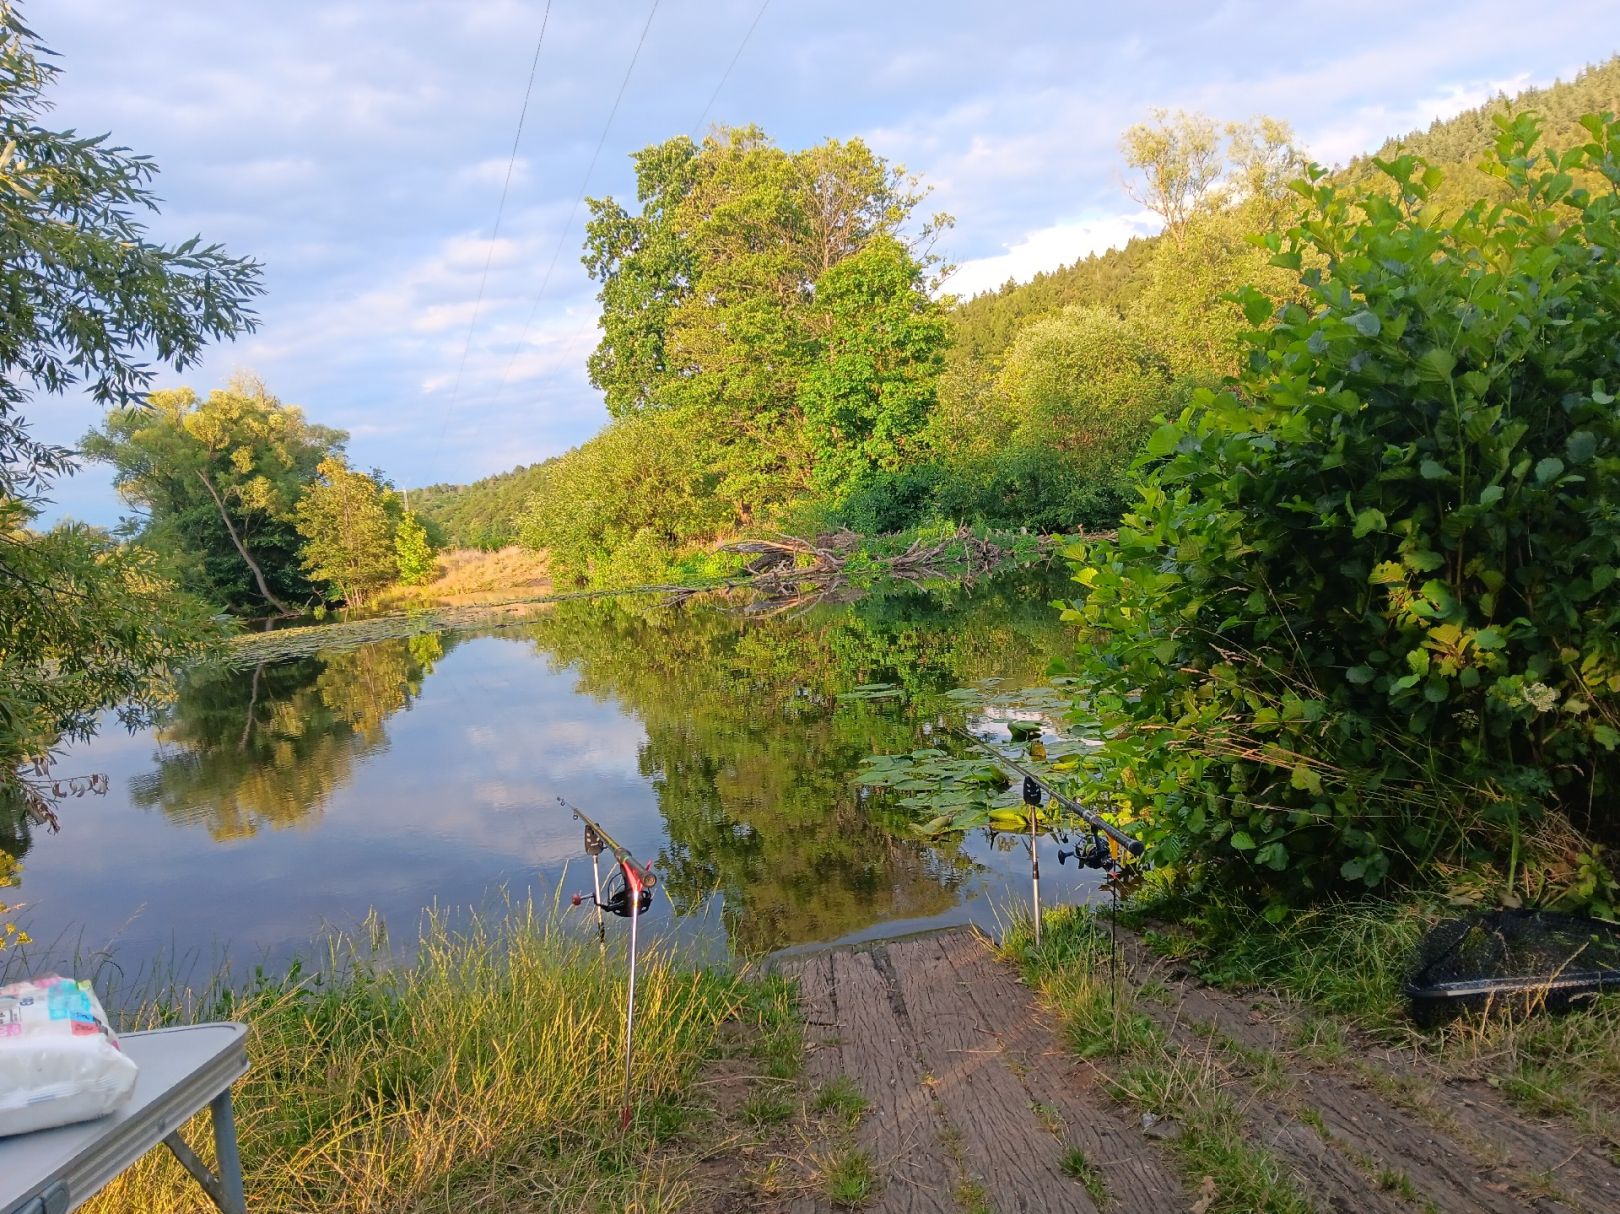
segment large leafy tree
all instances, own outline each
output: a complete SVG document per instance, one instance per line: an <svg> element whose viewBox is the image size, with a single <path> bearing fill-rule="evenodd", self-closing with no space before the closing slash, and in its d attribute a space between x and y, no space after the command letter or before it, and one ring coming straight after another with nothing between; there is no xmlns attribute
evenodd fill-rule
<svg viewBox="0 0 1620 1214"><path fill-rule="evenodd" d="M107 139L46 127L49 88L60 69L12 5L0 0L0 797L25 801L37 816L48 815L58 786L46 773L58 738L88 736L103 708L116 703L134 720L170 693L173 668L191 654L204 635L203 616L159 578L149 554L84 526L63 525L43 534L30 527L52 480L76 466L72 453L33 438L21 412L35 397L79 389L106 405L139 403L154 374L149 359L179 370L197 360L206 342L253 327L252 299L261 292L260 266L193 239L171 246L152 239L139 217L155 210L154 164Z"/></svg>
<svg viewBox="0 0 1620 1214"><path fill-rule="evenodd" d="M115 410L82 441L86 455L113 465L115 484L123 498L142 513L137 532L144 543L169 559L182 583L212 601L242 613L289 612L312 592L301 566L295 512L300 497L322 460L341 450L346 437L342 432L307 422L300 408L282 404L255 379L241 376L228 387L200 399L190 388L156 392L141 406Z"/></svg>
<svg viewBox="0 0 1620 1214"><path fill-rule="evenodd" d="M591 361L591 374L616 417L652 410L676 413L679 426L704 444L704 463L737 523L751 522L766 508L893 461L927 416L944 341L944 325L927 289L925 243L943 220L940 216L907 241L904 234L923 196L913 179L857 141L833 140L794 153L774 146L756 127L719 131L699 145L682 136L637 155L639 213L633 215L612 199L592 200L585 264L601 285L603 339Z"/></svg>

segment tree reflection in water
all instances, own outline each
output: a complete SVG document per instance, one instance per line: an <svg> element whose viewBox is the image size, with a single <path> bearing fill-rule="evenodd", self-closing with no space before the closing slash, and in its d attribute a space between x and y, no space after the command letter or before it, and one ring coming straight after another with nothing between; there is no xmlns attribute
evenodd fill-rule
<svg viewBox="0 0 1620 1214"><path fill-rule="evenodd" d="M174 821L203 824L217 840L251 836L263 826L285 828L316 818L332 793L350 781L358 758L387 744L384 722L419 696L424 680L455 640L432 634L372 643L361 648L239 670L215 669L194 673L155 732L158 745L152 770L131 780L131 800L143 807L158 807Z"/></svg>
<svg viewBox="0 0 1620 1214"><path fill-rule="evenodd" d="M436 665L461 641L480 634L531 647L580 694L611 705L645 734L636 761L664 822L658 867L679 910L697 909L718 893L730 947L744 954L847 935L889 921L930 917L951 909L976 865L958 843L926 843L909 834L910 814L858 790L853 781L863 756L918 746L916 698L991 676L1033 682L1066 641L1050 602L1060 584L1024 576L974 590L892 592L796 615L755 618L700 600L673 607L625 599L560 604L538 620L511 628L391 640L243 670L198 672L157 730L152 767L131 779L132 801L227 840L318 821L337 790L359 779L359 766L389 746L389 719L415 702ZM447 666L444 690L458 710L417 720L410 754L391 758L394 788L462 807L468 827L490 808L450 756L474 728L533 773L533 782L569 792L570 773L547 766L554 756L534 742L546 728L605 719L560 701L554 684L543 712L521 692L465 697L467 675ZM840 698L853 687L889 683L905 693L888 699ZM522 658L513 653L513 686L523 687Z"/></svg>
<svg viewBox="0 0 1620 1214"><path fill-rule="evenodd" d="M863 798L852 781L864 756L918 746L915 697L991 676L1035 682L1063 641L1048 586L1023 578L970 592L896 592L802 614L755 620L708 605L564 604L526 630L554 666L574 669L582 692L613 701L640 720L647 732L639 767L655 791L669 839L658 860L677 906L694 907L715 891L723 895L725 925L732 948L748 953L848 935L879 922L936 915L950 908L973 865L956 844L920 842L906 834L909 814L889 815ZM906 693L888 700L839 699L854 686L891 683Z"/></svg>

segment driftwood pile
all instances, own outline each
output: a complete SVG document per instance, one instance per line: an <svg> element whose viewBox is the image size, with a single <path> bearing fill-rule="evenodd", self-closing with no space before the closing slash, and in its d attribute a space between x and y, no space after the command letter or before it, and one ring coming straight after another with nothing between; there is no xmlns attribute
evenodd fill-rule
<svg viewBox="0 0 1620 1214"><path fill-rule="evenodd" d="M860 596L874 573L893 580L916 582L946 576L967 580L993 572L1007 564L1013 551L962 526L953 534L935 539L917 539L902 551L888 555L872 553L868 539L846 528L810 539L786 535L750 539L726 545L722 550L754 556L745 567L746 575L729 581L727 587L754 592L745 610L752 614L772 614L827 603L845 602Z"/></svg>

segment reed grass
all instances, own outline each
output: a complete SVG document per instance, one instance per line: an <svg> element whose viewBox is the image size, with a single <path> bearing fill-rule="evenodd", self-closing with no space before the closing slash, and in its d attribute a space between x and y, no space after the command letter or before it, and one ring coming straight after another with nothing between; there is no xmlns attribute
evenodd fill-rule
<svg viewBox="0 0 1620 1214"><path fill-rule="evenodd" d="M639 964L634 1082L636 1112L627 1132L620 1129L625 979L622 948L603 949L547 909L525 904L498 918L428 918L413 960L397 967L376 959L363 936L334 936L323 973L258 980L246 990L166 991L124 1017L132 1029L192 1019L232 1018L248 1023L251 1070L236 1088L236 1112L249 1208L257 1212L506 1211L663 1211L689 1203L682 1151L659 1144L699 1063L715 1050L721 1023L748 1012L760 984L742 974L686 968L667 948L644 946ZM153 1152L85 1207L94 1213L181 1214L199 1209L200 1195L167 1152ZM201 1117L187 1137L201 1145L207 1126Z"/></svg>

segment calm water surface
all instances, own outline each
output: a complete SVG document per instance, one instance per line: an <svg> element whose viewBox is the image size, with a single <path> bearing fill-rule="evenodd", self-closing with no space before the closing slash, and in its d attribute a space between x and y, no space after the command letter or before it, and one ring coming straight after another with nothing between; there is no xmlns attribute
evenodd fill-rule
<svg viewBox="0 0 1620 1214"><path fill-rule="evenodd" d="M911 700L839 699L854 686L887 681L916 695L995 676L1031 683L1070 640L1048 605L1062 583L1026 576L964 592L886 594L793 616L754 619L712 605L566 604L521 627L390 640L263 666L193 675L165 722L131 735L109 721L97 739L66 754L63 773L108 772L113 791L64 804L60 834L0 835L0 845L23 852L22 921L35 937L28 968L65 964L90 977L111 958L124 979L154 971L205 976L227 959L233 968L283 964L328 927L353 928L377 911L398 948L413 940L424 908L487 907L589 887L578 826L556 802L559 795L587 809L659 873L670 899L657 902L654 925L708 950L747 954L969 921L992 923L998 910L1027 898L1028 858L1022 846L1002 851L984 834L933 846L905 836L908 812L861 793L851 781L864 755L919 745ZM1048 862L1042 891L1054 900L1086 897L1094 880Z"/></svg>

